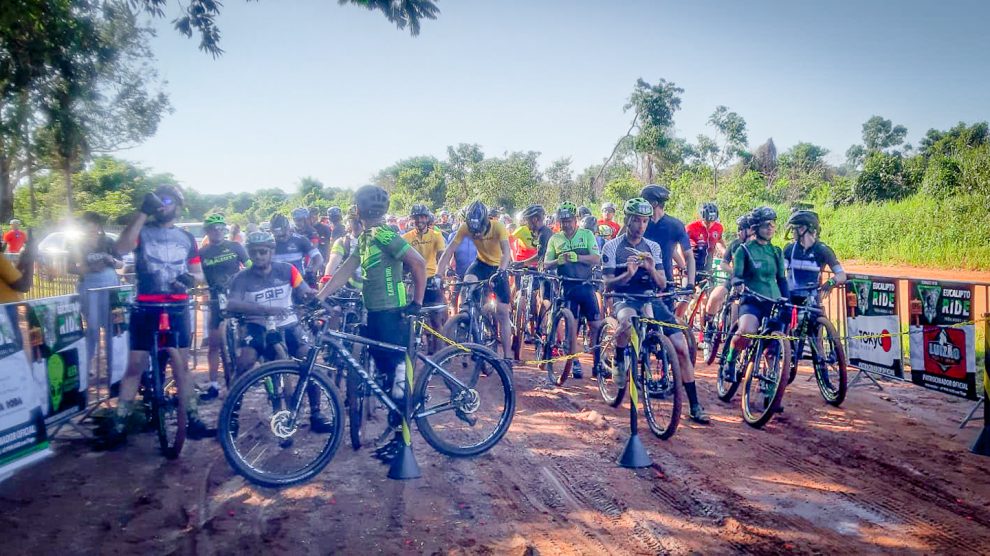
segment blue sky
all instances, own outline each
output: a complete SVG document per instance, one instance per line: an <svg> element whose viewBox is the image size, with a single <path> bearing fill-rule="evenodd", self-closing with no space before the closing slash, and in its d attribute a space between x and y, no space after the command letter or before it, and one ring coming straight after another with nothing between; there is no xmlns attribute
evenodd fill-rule
<svg viewBox="0 0 990 556"><path fill-rule="evenodd" d="M424 23L421 35L413 38L376 13L326 0L228 0L219 21L225 54L215 61L162 20L153 47L176 112L163 121L155 138L119 155L160 172L171 172L186 186L207 194L275 186L291 191L301 176L313 176L333 186L356 187L396 160L418 155L445 156L446 146L464 142L479 143L490 156L514 150L540 150L544 165L559 157L571 156L575 172L604 159L631 121L622 108L637 78L672 81L685 90L675 121L678 134L693 141L716 106L723 104L746 118L752 147L772 136L780 152L799 141L810 141L831 149L834 162L860 137L862 123L876 113L908 127L908 141L916 144L927 129L990 119L989 2L855 1L812 2L658 1L440 0L441 17Z"/></svg>

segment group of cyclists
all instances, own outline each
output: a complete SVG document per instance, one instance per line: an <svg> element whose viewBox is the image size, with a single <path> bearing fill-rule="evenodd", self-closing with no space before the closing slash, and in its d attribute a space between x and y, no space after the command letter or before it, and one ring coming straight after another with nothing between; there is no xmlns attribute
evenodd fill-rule
<svg viewBox="0 0 990 556"><path fill-rule="evenodd" d="M358 189L347 211L331 206L323 224L319 210L303 208L272 216L268 230L249 231L242 244L227 238L225 216L216 213L205 218L206 240L201 248L191 234L174 226L185 200L179 188L163 186L145 196L138 214L113 246L119 255L135 252L136 302L159 303L158 311L134 310L130 321L131 350L117 409L101 440L105 447L120 446L127 437L127 423L151 349L148 343L163 311L169 315L173 331L165 348L176 350L174 372L179 393L186 401L188 439L207 438L217 433L198 416L197 404L220 396L219 370L223 349L235 349L233 376L277 355L266 342L266 328L274 320L290 356L301 357L315 340L296 315L299 308L326 300L344 288L351 290L363 301L362 335L375 340L406 346L410 327L402 325L405 316L419 313L424 304L457 306L457 292L444 287L453 276L460 283L484 283L493 296L494 343L511 366L513 334L528 337L530 331L513 331L511 299L519 287L519 270L562 276L562 296L573 314L587 323L588 338L596 338L607 314L619 323L614 342L619 350L628 344L633 317L651 317L673 346L692 420L704 424L710 421L698 395L695 374L694 341L709 342L714 332L712 322L729 298L738 299L738 331L727 351L726 370L735 381L737 357L770 309L766 300L788 298L798 287L819 283L825 266L834 274L822 289L827 291L847 278L833 251L819 240L820 222L814 211L796 210L786 220L794 239L783 250L773 244L779 215L770 207L758 207L737 220L736 235L727 246L715 203L703 203L697 221L685 224L665 211L672 192L666 187L651 183L621 205L621 221L614 203L602 204L600 219L571 202L562 202L551 212L535 203L511 217L474 200L456 218L445 209L435 216L428 207L417 203L401 220L389 214L390 196L383 188L369 184ZM209 293L209 383L197 393L188 371L190 290L204 285ZM603 291L638 295L677 289L707 289L707 302L700 312L700 337L683 324L686 299L673 295L648 299L632 296L605 303ZM370 354L379 372L401 378L406 364L401 354L370 348ZM321 411L318 391L309 396L311 429L328 432L334 428ZM224 345L229 314L241 315L238 346ZM546 280L536 282L530 302L535 306L552 295ZM621 383L629 371L620 357L613 379ZM449 314L440 310L428 317L437 328ZM575 358L570 376L584 378L580 362ZM600 374L597 344L592 376Z"/></svg>

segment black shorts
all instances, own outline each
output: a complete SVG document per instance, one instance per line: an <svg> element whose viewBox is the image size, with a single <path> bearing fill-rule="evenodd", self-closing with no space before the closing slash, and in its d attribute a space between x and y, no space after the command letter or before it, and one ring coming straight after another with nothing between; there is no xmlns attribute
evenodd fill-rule
<svg viewBox="0 0 990 556"><path fill-rule="evenodd" d="M222 312L220 306L219 300L215 298L211 295L208 307L208 330L211 331L216 329L222 324Z"/></svg>
<svg viewBox="0 0 990 556"><path fill-rule="evenodd" d="M498 267L477 260L466 270L466 275L472 275L478 278L479 281L485 281L489 279L498 272ZM493 281L493 287L497 300L501 303L509 304L510 300L510 290L508 281L506 275L502 274Z"/></svg>
<svg viewBox="0 0 990 556"><path fill-rule="evenodd" d="M744 297L740 305L738 314L741 316L745 314L753 315L759 321L771 316L773 303L766 301L754 299L750 297ZM783 323L779 319L771 324L771 329L779 331L783 329Z"/></svg>
<svg viewBox="0 0 990 556"><path fill-rule="evenodd" d="M409 324L403 316L402 309L397 310L375 311L367 311L367 324L365 336L369 339L401 346L407 346L409 341ZM378 370L390 376L405 356L404 352L391 351L370 346L369 351Z"/></svg>
<svg viewBox="0 0 990 556"><path fill-rule="evenodd" d="M274 348L277 340L273 339L272 343L267 342L268 333L265 326L257 323L245 323L241 345L252 348L261 356L269 361L276 360L278 356ZM299 324L294 324L280 329L284 337L286 350L290 357L299 353L300 348L309 349L308 336Z"/></svg>
<svg viewBox="0 0 990 556"><path fill-rule="evenodd" d="M423 305L425 306L442 304L446 303L442 290L428 285L425 290L424 294Z"/></svg>
<svg viewBox="0 0 990 556"><path fill-rule="evenodd" d="M153 345L153 335L157 332L164 343L158 345L183 349L190 347L191 343L189 305L183 301L167 308L134 306L131 311L129 328L130 336L130 350L135 351L151 352ZM169 319L169 332L159 331L160 316L163 311L167 311Z"/></svg>
<svg viewBox="0 0 990 556"><path fill-rule="evenodd" d="M582 284L564 289L564 298L568 301L570 308L574 315L578 321L583 316L590 322L599 320L600 316L600 311L597 297L595 294L595 288L589 284Z"/></svg>

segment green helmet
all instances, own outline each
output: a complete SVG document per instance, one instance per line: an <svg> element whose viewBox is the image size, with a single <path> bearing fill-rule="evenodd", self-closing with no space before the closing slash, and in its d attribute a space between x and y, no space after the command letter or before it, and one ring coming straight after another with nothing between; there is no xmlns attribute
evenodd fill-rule
<svg viewBox="0 0 990 556"><path fill-rule="evenodd" d="M248 234L246 238L246 248L250 249L251 247L260 246L265 246L274 249L275 247L275 241L274 237L270 232L260 231L256 231Z"/></svg>
<svg viewBox="0 0 990 556"><path fill-rule="evenodd" d="M576 218L577 214L577 206L573 203L564 201L557 208L556 213L557 219L560 220L570 218Z"/></svg>
<svg viewBox="0 0 990 556"><path fill-rule="evenodd" d="M225 218L223 214L218 213L212 214L206 217L204 221L204 227L209 228L215 226L226 226Z"/></svg>
<svg viewBox="0 0 990 556"><path fill-rule="evenodd" d="M652 206L645 198L639 197L635 197L626 201L624 205L624 214L631 216L643 216L648 217L653 214L653 210Z"/></svg>

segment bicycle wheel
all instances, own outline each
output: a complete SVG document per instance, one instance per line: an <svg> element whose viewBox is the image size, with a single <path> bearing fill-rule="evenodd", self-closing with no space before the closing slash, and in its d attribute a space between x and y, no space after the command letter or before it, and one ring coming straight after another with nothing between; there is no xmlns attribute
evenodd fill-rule
<svg viewBox="0 0 990 556"><path fill-rule="evenodd" d="M826 317L819 317L817 321L820 338L817 343L814 337L809 340L812 344L813 362L816 379L822 396L827 403L837 407L841 405L846 395L848 389L847 378L847 363L843 345L833 324ZM822 347L820 352L817 346L819 342Z"/></svg>
<svg viewBox="0 0 990 556"><path fill-rule="evenodd" d="M157 354L158 370L153 376L154 384L154 394L152 398L152 413L161 450L166 459L176 459L181 451L185 440L187 419L185 402L179 394L175 378L175 367L168 350L162 349Z"/></svg>
<svg viewBox="0 0 990 556"><path fill-rule="evenodd" d="M673 345L665 335L650 336L643 346L640 364L641 378L641 387L644 400L644 413L650 429L656 436L664 440L668 439L675 433L680 419L682 400L681 396L679 363L675 354Z"/></svg>
<svg viewBox="0 0 990 556"><path fill-rule="evenodd" d="M730 301L724 301L725 305L716 314L711 325L712 329L711 338L710 342L706 344L704 352L706 364L713 364L719 353L719 348L723 342L728 342L730 336L726 335L730 327L728 322L730 309L729 307Z"/></svg>
<svg viewBox="0 0 990 556"><path fill-rule="evenodd" d="M547 336L548 341L541 358L548 360L573 354L577 351L576 323L573 315L569 309L563 307L553 315ZM562 385L568 377L573 363L573 358L561 361L551 361L543 364L543 369L546 373L548 383L552 385Z"/></svg>
<svg viewBox="0 0 990 556"><path fill-rule="evenodd" d="M236 373L237 324L228 318L225 328L225 341L221 350L225 387L229 390L230 384Z"/></svg>
<svg viewBox="0 0 990 556"><path fill-rule="evenodd" d="M512 349L514 359L521 360L522 348L525 342L525 334L528 323L528 319L526 313L526 307L528 300L524 299L523 288L516 292L513 307L513 326Z"/></svg>
<svg viewBox="0 0 990 556"><path fill-rule="evenodd" d="M467 344L468 352L451 345L435 354L431 360L445 372L424 363L418 366L420 374L416 385L414 417L421 435L437 451L450 457L469 457L481 454L493 447L509 429L515 410L515 394L508 368L495 352L477 344Z"/></svg>
<svg viewBox="0 0 990 556"><path fill-rule="evenodd" d="M347 372L347 384L346 405L348 409L348 426L351 445L355 451L364 446L374 446L387 438L397 422L391 422L388 408L373 394L372 390L356 372ZM379 381L380 387L383 382Z"/></svg>
<svg viewBox="0 0 990 556"><path fill-rule="evenodd" d="M781 332L772 332L774 338L761 340L751 345L746 357L747 371L741 396L743 419L750 425L756 428L760 428L770 421L781 402L785 390L784 379L790 363L790 344Z"/></svg>
<svg viewBox="0 0 990 556"><path fill-rule="evenodd" d="M467 313L461 312L450 319L444 324L441 333L449 339L459 343L471 342L471 327L470 318Z"/></svg>
<svg viewBox="0 0 990 556"><path fill-rule="evenodd" d="M719 362L716 379L716 389L718 398L724 402L730 402L740 385L739 381L733 381L727 376L726 359L731 346L732 340L738 329L738 324L733 324L729 329L725 336L725 342L722 347L722 352L719 358ZM737 367L736 374L738 374L739 356L737 356Z"/></svg>
<svg viewBox="0 0 990 556"><path fill-rule="evenodd" d="M683 331L687 341L689 353L689 357L692 363L692 364L697 364L698 346L697 332L690 321L683 323L689 327Z"/></svg>
<svg viewBox="0 0 990 556"><path fill-rule="evenodd" d="M298 383L302 369L294 361L275 361L253 369L235 380L221 409L219 419L219 439L227 461L236 472L255 484L270 487L283 487L305 481L315 476L329 463L339 446L343 425L339 401L327 377L315 369L309 376L310 385L315 385L316 399L310 398L309 392L302 390L298 413L294 413L292 404L279 405L281 409L273 410L270 388L286 390ZM314 432L309 418L316 403L322 414L333 424L330 432ZM275 399L291 399L295 390L275 392Z"/></svg>
<svg viewBox="0 0 990 556"><path fill-rule="evenodd" d="M623 356L623 350L616 349L615 340L615 335L618 329L618 323L614 317L606 317L599 331L596 343L599 347L599 354L595 362L598 386L601 397L608 404L613 407L619 407L624 396L627 386L627 380L615 381L618 358Z"/></svg>

